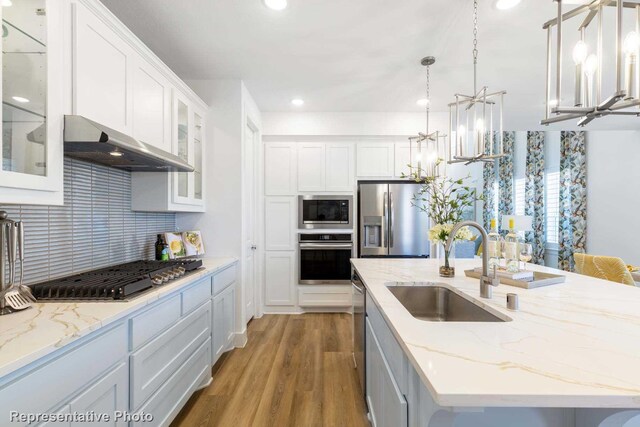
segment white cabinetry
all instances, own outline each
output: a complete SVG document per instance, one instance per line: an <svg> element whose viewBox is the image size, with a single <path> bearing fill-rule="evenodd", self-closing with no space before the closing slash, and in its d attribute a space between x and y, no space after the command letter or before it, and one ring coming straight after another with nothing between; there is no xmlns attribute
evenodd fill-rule
<svg viewBox="0 0 640 427"><path fill-rule="evenodd" d="M296 285L295 272L295 252L291 251L286 252L272 251L265 254L265 305L272 306L295 306L295 289Z"/></svg>
<svg viewBox="0 0 640 427"><path fill-rule="evenodd" d="M173 113L171 123L172 147L171 151L193 166L195 172L157 172L142 172L132 173L132 210L136 211L175 212L204 212L206 178L206 165L204 161L206 149L205 139L205 113L203 109L190 101L179 92L174 90L172 106Z"/></svg>
<svg viewBox="0 0 640 427"><path fill-rule="evenodd" d="M265 196L288 196L295 195L297 191L297 170L296 143L291 143L267 142L265 145L265 152L264 156L265 160Z"/></svg>
<svg viewBox="0 0 640 427"><path fill-rule="evenodd" d="M73 3L75 11L74 42L73 60L74 64L74 113L85 117L129 135L133 135L132 98L132 86L128 84L132 79L134 68L134 53L130 45L108 25L81 2Z"/></svg>
<svg viewBox="0 0 640 427"><path fill-rule="evenodd" d="M349 192L354 191L354 145L347 143L327 143L325 150L326 175L325 186L325 191L330 192Z"/></svg>
<svg viewBox="0 0 640 427"><path fill-rule="evenodd" d="M395 160L394 175L397 177L408 176L411 174L409 167L410 163L414 167L416 166L411 158L411 151L409 142L396 142L395 145ZM415 157L416 150L412 151Z"/></svg>
<svg viewBox="0 0 640 427"><path fill-rule="evenodd" d="M213 363L215 363L224 352L232 348L234 333L235 301L235 284L233 284L214 297L213 302L214 319L213 320Z"/></svg>
<svg viewBox="0 0 640 427"><path fill-rule="evenodd" d="M373 425L377 427L399 427L408 426L408 413L407 402L394 378L381 347L368 319L366 323L366 394Z"/></svg>
<svg viewBox="0 0 640 427"><path fill-rule="evenodd" d="M2 48L2 78L0 84L3 102L2 138L0 138L0 204L22 204L63 205L63 119L66 97L71 92L69 76L72 70L70 62L64 60L66 45L64 37L64 23L65 2L55 0L37 3L46 9L46 14L36 14L34 3L22 1L4 4L0 11L5 32L0 41ZM28 102L18 102L17 97L27 98Z"/></svg>
<svg viewBox="0 0 640 427"><path fill-rule="evenodd" d="M91 423L91 425L98 426L102 425L124 427L129 423L123 418L115 419L114 415L118 412L125 411L128 407L128 385L129 375L127 363L122 363L116 367L82 393L69 404L69 412L82 414L86 413L107 414L113 418L110 422L99 422ZM72 422L71 426L87 425L85 423L77 422L79 423Z"/></svg>
<svg viewBox="0 0 640 427"><path fill-rule="evenodd" d="M268 252L272 250L279 251L289 251L295 249L296 239L295 231L296 229L296 198L292 196L288 197L267 197L265 203L265 248Z"/></svg>
<svg viewBox="0 0 640 427"><path fill-rule="evenodd" d="M353 192L354 178L353 144L347 143L298 143L298 192Z"/></svg>
<svg viewBox="0 0 640 427"><path fill-rule="evenodd" d="M133 73L133 134L134 138L168 152L172 152L171 133L171 106L172 88L167 79L153 67L141 58L137 58Z"/></svg>
<svg viewBox="0 0 640 427"><path fill-rule="evenodd" d="M325 191L325 180L326 176L325 165L325 143L300 143L298 147L298 191L304 192Z"/></svg>
<svg viewBox="0 0 640 427"><path fill-rule="evenodd" d="M359 177L392 177L394 174L394 143L362 142L357 144L357 166L356 175Z"/></svg>

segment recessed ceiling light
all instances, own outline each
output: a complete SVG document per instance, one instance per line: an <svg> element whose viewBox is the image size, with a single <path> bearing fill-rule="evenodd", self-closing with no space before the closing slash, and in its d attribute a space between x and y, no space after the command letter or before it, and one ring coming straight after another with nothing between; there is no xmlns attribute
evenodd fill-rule
<svg viewBox="0 0 640 427"><path fill-rule="evenodd" d="M513 8L514 7L519 4L521 0L497 0L495 4L496 8L500 10L504 10Z"/></svg>
<svg viewBox="0 0 640 427"><path fill-rule="evenodd" d="M125 154L124 153L117 151L113 151L109 152L110 155L116 157L121 157Z"/></svg>
<svg viewBox="0 0 640 427"><path fill-rule="evenodd" d="M429 100L425 98L424 98L416 101L416 104L421 107L425 107L429 104Z"/></svg>
<svg viewBox="0 0 640 427"><path fill-rule="evenodd" d="M304 100L297 98L291 100L292 105L296 106L300 106L304 105Z"/></svg>
<svg viewBox="0 0 640 427"><path fill-rule="evenodd" d="M287 0L264 0L264 4L269 8L273 10L278 10L276 11L284 10L287 6Z"/></svg>
<svg viewBox="0 0 640 427"><path fill-rule="evenodd" d="M10 0L2 0L0 4L1 4L2 7L8 7L12 6L12 1Z"/></svg>
<svg viewBox="0 0 640 427"><path fill-rule="evenodd" d="M12 99L18 102L23 103L28 103L29 101L29 99L23 97L17 96L13 96Z"/></svg>

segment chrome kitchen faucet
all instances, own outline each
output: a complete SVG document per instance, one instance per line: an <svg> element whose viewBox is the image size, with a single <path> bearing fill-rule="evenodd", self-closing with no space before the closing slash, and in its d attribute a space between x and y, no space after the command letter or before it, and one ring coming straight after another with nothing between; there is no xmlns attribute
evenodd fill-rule
<svg viewBox="0 0 640 427"><path fill-rule="evenodd" d="M492 278L489 276L488 269L488 251L487 247L488 237L486 230L478 223L473 221L465 221L455 224L449 235L448 239L445 245L445 251L449 251L454 240L454 238L460 228L467 226L473 227L480 231L483 241L482 268L482 275L480 279L480 297L489 299L492 298L492 286L496 288L499 284L499 280L497 276L495 267L494 266Z"/></svg>

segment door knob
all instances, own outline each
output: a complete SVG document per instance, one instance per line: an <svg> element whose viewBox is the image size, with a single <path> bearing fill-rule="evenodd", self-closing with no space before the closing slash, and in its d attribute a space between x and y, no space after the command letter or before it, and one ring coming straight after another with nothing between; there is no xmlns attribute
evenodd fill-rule
<svg viewBox="0 0 640 427"><path fill-rule="evenodd" d="M256 245L252 245L251 248L251 250L256 250L257 248L257 246Z"/></svg>

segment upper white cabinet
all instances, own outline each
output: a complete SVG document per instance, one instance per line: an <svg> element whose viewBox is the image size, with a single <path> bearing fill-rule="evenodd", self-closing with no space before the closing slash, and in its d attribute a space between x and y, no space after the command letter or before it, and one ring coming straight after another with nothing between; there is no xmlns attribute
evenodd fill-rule
<svg viewBox="0 0 640 427"><path fill-rule="evenodd" d="M414 167L416 166L413 162L411 158L411 151L409 142L397 142L395 145L395 160L394 175L397 177L408 176L411 174L409 167L410 163Z"/></svg>
<svg viewBox="0 0 640 427"><path fill-rule="evenodd" d="M354 190L354 145L350 143L298 143L298 192L350 192Z"/></svg>
<svg viewBox="0 0 640 427"><path fill-rule="evenodd" d="M153 211L160 212L164 211L181 212L205 212L206 164L204 160L206 151L205 136L205 111L190 101L179 92L174 91L172 106L173 111L171 123L172 147L171 151L194 167L194 172L151 173L145 172L132 173L132 211Z"/></svg>
<svg viewBox="0 0 640 427"><path fill-rule="evenodd" d="M392 177L394 174L394 143L363 142L357 144L357 166L356 175L359 177Z"/></svg>
<svg viewBox="0 0 640 427"><path fill-rule="evenodd" d="M265 160L265 196L286 196L295 195L297 191L297 172L296 143L291 142L287 143L273 142L266 142L264 156Z"/></svg>
<svg viewBox="0 0 640 427"><path fill-rule="evenodd" d="M132 173L132 210L164 212L164 211L203 212L205 202L206 166L204 159L206 149L205 130L206 105L162 62L97 0L74 0L72 4L74 16L73 27L73 112L132 136L143 142L179 156L194 168L195 172L184 172Z"/></svg>
<svg viewBox="0 0 640 427"><path fill-rule="evenodd" d="M167 79L153 67L149 65L146 61L138 60L133 71L133 135L136 139L170 152L172 151L171 134L171 115L172 89Z"/></svg>
<svg viewBox="0 0 640 427"><path fill-rule="evenodd" d="M337 192L354 191L354 148L353 144L345 143L327 143L325 149L326 175L325 184L325 191Z"/></svg>
<svg viewBox="0 0 640 427"><path fill-rule="evenodd" d="M73 93L74 97L73 108L75 114L82 115L97 122L129 135L133 134L133 85L129 84L134 74L134 65L135 55L130 45L101 19L82 3L73 3L75 14L73 47L74 81Z"/></svg>
<svg viewBox="0 0 640 427"><path fill-rule="evenodd" d="M4 34L0 41L2 48L2 81L1 86L3 105L2 139L0 145L2 160L0 167L0 204L11 203L61 205L63 201L63 167L62 140L65 79L71 74L71 66L63 60L66 46L63 33L65 4L57 0L36 0L28 2L17 1L10 7L1 7ZM47 13L35 13L41 8Z"/></svg>
<svg viewBox="0 0 640 427"><path fill-rule="evenodd" d="M325 165L325 143L300 143L298 147L298 191L304 192L325 191L325 180L326 176Z"/></svg>

